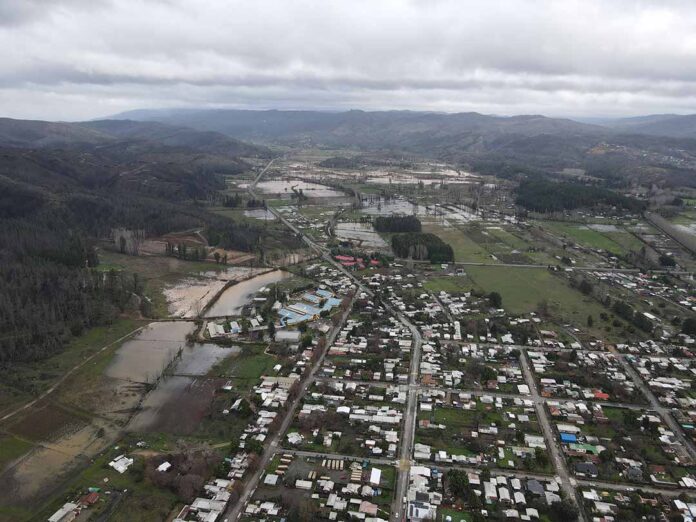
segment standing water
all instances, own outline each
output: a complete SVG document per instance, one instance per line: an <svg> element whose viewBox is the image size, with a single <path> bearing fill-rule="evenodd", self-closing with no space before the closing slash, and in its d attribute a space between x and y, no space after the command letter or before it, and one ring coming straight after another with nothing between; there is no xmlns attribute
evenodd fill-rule
<svg viewBox="0 0 696 522"><path fill-rule="evenodd" d="M234 285L225 290L219 298L211 307L205 315L206 318L239 315L243 307L252 302L253 295L258 292L261 288L288 278L293 276L290 273L282 270L276 270L260 275Z"/></svg>

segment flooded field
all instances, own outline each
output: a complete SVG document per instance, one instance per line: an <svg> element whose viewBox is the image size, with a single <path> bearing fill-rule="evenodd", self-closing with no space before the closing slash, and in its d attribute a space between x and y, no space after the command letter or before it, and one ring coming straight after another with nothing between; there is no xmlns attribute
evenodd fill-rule
<svg viewBox="0 0 696 522"><path fill-rule="evenodd" d="M674 226L681 231L692 235L696 235L696 224L691 223L693 224L686 225L680 224L675 224Z"/></svg>
<svg viewBox="0 0 696 522"><path fill-rule="evenodd" d="M167 301L169 314L173 317L182 318L196 318L211 298L215 296L224 286L229 281L245 279L263 270L258 268L242 267L229 267L225 270L217 271L212 270L200 273L195 277L189 277L175 284L164 289L163 293Z"/></svg>
<svg viewBox="0 0 696 522"><path fill-rule="evenodd" d="M260 192L267 194L279 194L290 198L293 193L293 189L297 191L302 191L305 196L312 198L341 197L346 195L339 191L326 186L315 183L298 180L283 180L277 179L273 180L263 181L257 184L257 187Z"/></svg>
<svg viewBox="0 0 696 522"><path fill-rule="evenodd" d="M5 506L19 505L46 494L47 490L55 486L56 479L62 477L72 469L74 462L92 457L102 449L105 439L99 435L99 429L103 427L108 429L107 425L101 420L91 424L77 428L72 432L54 441L37 446L25 456L16 465L6 469L0 477L0 501Z"/></svg>
<svg viewBox="0 0 696 522"><path fill-rule="evenodd" d="M149 325L131 340L124 343L117 351L112 362L105 371L105 375L112 378L136 382L152 382L161 374L163 370L173 359L179 350L185 348L186 336L194 330L194 323L181 321L179 322L156 322Z"/></svg>
<svg viewBox="0 0 696 522"><path fill-rule="evenodd" d="M287 278L292 277L291 273L281 270L276 270L259 275L230 287L222 294L218 300L208 311L204 317L217 317L238 315L244 306L252 301L253 295L259 291L262 287L275 283Z"/></svg>
<svg viewBox="0 0 696 522"><path fill-rule="evenodd" d="M382 176L368 176L363 182L370 184L390 184L412 185L422 183L426 186L443 184L467 184L473 182L468 176L454 177L433 177L431 176L425 177L408 173L390 173Z"/></svg>
<svg viewBox="0 0 696 522"><path fill-rule="evenodd" d="M337 238L344 241L352 241L364 247L370 247L384 249L388 248L387 244L381 236L375 232L370 224L360 223L351 223L345 222L343 223L338 223L335 228L335 233Z"/></svg>
<svg viewBox="0 0 696 522"><path fill-rule="evenodd" d="M175 374L181 376L201 376L206 375L213 366L226 358L239 353L240 349L238 346L226 347L210 343L198 343L184 347L181 358L174 369Z"/></svg>
<svg viewBox="0 0 696 522"><path fill-rule="evenodd" d="M219 379L209 379L204 377L212 367L219 362L240 352L240 347L223 347L208 343L187 346L174 370L174 375L159 382L156 389L151 392L142 404L142 408L129 424L129 431L161 431L178 434L184 434L192 432L207 413L215 392L222 383Z"/></svg>
<svg viewBox="0 0 696 522"><path fill-rule="evenodd" d="M380 198L373 198L372 200L364 201L361 210L363 214L385 216L396 214L411 215L426 215L426 208L423 206L415 205L403 199L391 199L387 200Z"/></svg>
<svg viewBox="0 0 696 522"><path fill-rule="evenodd" d="M163 432L175 434L187 434L193 432L207 413L215 392L221 384L215 380L173 376L160 383L155 391L150 393L142 405L142 409L133 419L128 428L131 432Z"/></svg>

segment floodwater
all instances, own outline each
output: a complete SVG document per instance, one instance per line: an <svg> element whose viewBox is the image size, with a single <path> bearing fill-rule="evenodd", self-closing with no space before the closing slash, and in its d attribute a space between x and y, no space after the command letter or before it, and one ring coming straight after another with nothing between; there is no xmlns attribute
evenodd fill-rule
<svg viewBox="0 0 696 522"><path fill-rule="evenodd" d="M293 276L290 273L282 270L276 270L257 276L232 286L225 290L219 298L207 312L204 317L238 316L244 306L252 302L253 296L256 293L263 287L283 280Z"/></svg>
<svg viewBox="0 0 696 522"><path fill-rule="evenodd" d="M371 225L363 223L342 222L337 224L335 228L335 233L337 238L344 241L352 241L358 243L364 247L386 248L387 244L381 236L373 230Z"/></svg>
<svg viewBox="0 0 696 522"><path fill-rule="evenodd" d="M201 273L194 277L190 277L164 289L164 294L167 300L169 313L172 317L185 318L195 318L205 306L209 300L217 294L228 281L245 279L263 270L259 268L241 267L229 267L224 270L212 270Z"/></svg>
<svg viewBox="0 0 696 522"><path fill-rule="evenodd" d="M129 424L129 431L163 431L180 434L193 432L208 409L219 383L214 379L203 378L213 366L228 357L238 354L240 347L224 347L213 344L195 344L184 348L182 355L174 370L174 375L163 379L142 403L141 409Z"/></svg>
<svg viewBox="0 0 696 522"><path fill-rule="evenodd" d="M175 322L167 321L152 323L146 327L134 338L124 343L116 353L114 359L105 371L106 376L119 379L137 382L153 382L171 362L179 350L185 348L186 336L194 330L194 323L185 321Z"/></svg>
<svg viewBox="0 0 696 522"><path fill-rule="evenodd" d="M680 224L673 225L679 230L692 235L696 235L696 224L691 223L693 224L691 224L686 225Z"/></svg>
<svg viewBox="0 0 696 522"><path fill-rule="evenodd" d="M262 192L268 194L277 194L286 195L289 199L293 194L293 188L296 190L302 190L305 196L313 198L326 197L342 197L346 195L339 191L323 185L299 180L277 180L263 181L257 184L257 188Z"/></svg>
<svg viewBox="0 0 696 522"><path fill-rule="evenodd" d="M456 205L452 204L444 205L435 205L427 207L423 205L418 205L402 199L395 199L385 200L381 198L375 198L371 200L364 200L361 212L370 215L385 216L398 214L405 215L415 215L422 218L430 218L440 222L445 226L450 227L480 219L472 210L463 205Z"/></svg>
<svg viewBox="0 0 696 522"><path fill-rule="evenodd" d="M192 376L200 376L205 375L215 365L231 355L239 353L241 350L238 346L226 347L210 343L197 343L185 347L182 353L182 356L174 371L175 375Z"/></svg>
<svg viewBox="0 0 696 522"><path fill-rule="evenodd" d="M387 200L380 198L364 201L361 210L364 214L386 216L395 214L412 215L427 215L426 208L423 206L415 205L403 199L391 199Z"/></svg>
<svg viewBox="0 0 696 522"><path fill-rule="evenodd" d="M411 185L421 183L428 185L444 183L449 184L464 184L471 183L473 176L467 172L458 173L457 171L447 168L435 167L429 170L396 171L385 169L378 169L367 172L364 181L370 184L400 184Z"/></svg>

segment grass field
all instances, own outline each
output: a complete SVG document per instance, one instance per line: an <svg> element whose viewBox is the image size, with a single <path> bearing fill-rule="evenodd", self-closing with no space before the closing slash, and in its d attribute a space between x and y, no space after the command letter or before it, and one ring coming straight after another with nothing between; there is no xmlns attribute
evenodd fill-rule
<svg viewBox="0 0 696 522"><path fill-rule="evenodd" d="M494 262L484 247L474 241L470 238L462 231L456 228L447 228L435 223L423 223L423 231L433 233L440 237L444 241L452 246L454 253L455 261L460 262Z"/></svg>
<svg viewBox="0 0 696 522"><path fill-rule="evenodd" d="M443 291L450 293L455 293L466 292L472 288L472 283L467 277L459 276L444 276L442 277L435 277L430 279L424 283L424 288L433 292L436 293Z"/></svg>
<svg viewBox="0 0 696 522"><path fill-rule="evenodd" d="M210 375L228 378L231 378L236 388L242 390L246 390L252 387L262 375L268 375L272 374L272 368L278 362L274 356L264 353L266 345L258 345L256 346L246 346L238 356L233 357L229 357L211 369Z"/></svg>
<svg viewBox="0 0 696 522"><path fill-rule="evenodd" d="M600 313L605 311L603 307L590 298L586 297L578 291L570 288L564 280L544 269L528 268L506 268L478 266L467 267L467 274L476 287L485 292L498 291L502 297L503 308L514 314L524 314L535 311L541 301L546 300L551 314L559 320L571 322L578 325L584 325L589 314L598 317Z"/></svg>
<svg viewBox="0 0 696 522"><path fill-rule="evenodd" d="M0 413L8 411L14 406L32 396L38 395L47 389L68 371L85 359L98 351L104 346L112 343L146 323L143 321L128 319L120 319L109 325L91 329L81 336L75 339L60 353L47 359L25 364L18 364L7 370L0 372L0 378L5 386L0 388L0 403L3 407ZM20 393L10 393L10 388L17 389ZM80 370L90 371L87 365Z"/></svg>
<svg viewBox="0 0 696 522"><path fill-rule="evenodd" d="M4 469L5 466L11 462L24 454L32 448L32 444L31 443L13 436L6 436L0 435L0 470Z"/></svg>
<svg viewBox="0 0 696 522"><path fill-rule="evenodd" d="M437 522L443 522L449 520L452 522L470 522L473 520L473 516L471 513L460 511L453 509L444 508L440 507L437 512ZM449 519L446 517L450 517Z"/></svg>
<svg viewBox="0 0 696 522"><path fill-rule="evenodd" d="M617 255L623 255L632 250L639 250L642 245L641 241L620 227L613 231L601 231L579 224L546 221L542 223L542 226L559 236L573 241L585 247L597 249L602 249Z"/></svg>
<svg viewBox="0 0 696 522"><path fill-rule="evenodd" d="M108 520L113 521L156 520L165 520L177 502L175 495L168 490L157 488L141 475L142 463L137 461L127 472L120 474L106 465L111 460L124 451L114 448L95 459L91 465L75 476L63 491L85 491L89 487L95 486L104 488L106 483L109 490L128 491L119 500ZM30 520L44 520L60 506L65 500L62 495L54 499ZM95 512L100 512L106 510L109 497L102 495L102 500L95 506L90 509L93 518Z"/></svg>

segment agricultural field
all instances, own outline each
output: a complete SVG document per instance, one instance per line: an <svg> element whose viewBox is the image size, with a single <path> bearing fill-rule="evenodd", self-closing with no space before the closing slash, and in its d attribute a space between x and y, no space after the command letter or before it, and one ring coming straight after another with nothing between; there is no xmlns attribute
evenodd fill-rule
<svg viewBox="0 0 696 522"><path fill-rule="evenodd" d="M615 224L582 224L553 221L536 222L562 239L574 242L587 248L603 250L617 256L623 256L632 251L639 251L643 245L642 241L621 225Z"/></svg>
<svg viewBox="0 0 696 522"><path fill-rule="evenodd" d="M466 267L466 274L476 288L486 293L497 291L502 297L502 306L511 313L520 315L538 311L540 303L547 302L550 315L560 321L573 323L580 325L585 324L588 313L597 316L606 310L592 299L583 295L578 291L572 288L560 277L553 274L546 269L532 268L514 268L510 267L502 268L483 266Z"/></svg>

